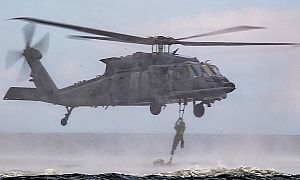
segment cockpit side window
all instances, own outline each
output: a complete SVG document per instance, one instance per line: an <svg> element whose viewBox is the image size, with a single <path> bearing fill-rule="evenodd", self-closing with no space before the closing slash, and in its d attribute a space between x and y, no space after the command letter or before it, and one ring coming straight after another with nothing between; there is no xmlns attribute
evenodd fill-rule
<svg viewBox="0 0 300 180"><path fill-rule="evenodd" d="M187 69L190 75L190 77L194 77L198 76L196 71L193 69L192 65L188 64L190 65L187 65Z"/></svg>
<svg viewBox="0 0 300 180"><path fill-rule="evenodd" d="M189 65L190 69L191 69L192 73L191 73L193 77L198 76L202 76L202 71L198 64L196 65Z"/></svg>
<svg viewBox="0 0 300 180"><path fill-rule="evenodd" d="M202 69L200 68L199 64L186 64L188 65L180 66L176 67L175 76L178 79L185 79L189 78L198 77L203 75Z"/></svg>

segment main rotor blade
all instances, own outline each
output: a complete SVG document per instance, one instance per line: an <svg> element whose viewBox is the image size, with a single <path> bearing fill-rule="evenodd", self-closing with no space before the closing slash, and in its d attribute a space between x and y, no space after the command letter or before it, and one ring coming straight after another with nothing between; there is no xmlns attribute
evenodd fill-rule
<svg viewBox="0 0 300 180"><path fill-rule="evenodd" d="M214 31L206 33L196 35L180 38L175 39L178 40L182 40L194 38L208 36L222 34L237 32L242 31L250 30L261 29L265 29L265 27L253 26L249 26L246 25L242 26L238 26L224 29L216 31Z"/></svg>
<svg viewBox="0 0 300 180"><path fill-rule="evenodd" d="M149 38L145 38L131 35L124 34L113 32L96 29L80 26L73 25L69 24L62 23L51 21L40 19L33 18L27 17L21 17L17 18L13 18L8 20L22 20L36 23L53 26L69 29L92 34L110 37L114 38L117 41L124 42L129 42L143 44L150 45L154 44L153 39Z"/></svg>
<svg viewBox="0 0 300 180"><path fill-rule="evenodd" d="M126 41L114 38L109 37L97 36L87 36L73 35L69 35L68 38L72 39L87 40L99 40L112 41L116 42L131 43L140 44L144 44L146 43L141 43L129 41ZM151 44L146 44L149 45L153 45Z"/></svg>
<svg viewBox="0 0 300 180"><path fill-rule="evenodd" d="M300 45L300 43L296 43L282 42L247 42L192 42L182 41L178 41L173 44L179 44L187 46L289 46L293 45L298 46Z"/></svg>
<svg viewBox="0 0 300 180"><path fill-rule="evenodd" d="M43 53L47 53L49 45L49 33L45 34L43 38L32 47L36 49L37 49Z"/></svg>
<svg viewBox="0 0 300 180"><path fill-rule="evenodd" d="M259 43L237 42L195 42L179 41L181 40L205 36L220 34L256 29L263 29L263 27L253 26L239 26L211 32L188 37L180 38L176 39L162 36L150 37L147 38L124 34L113 32L96 29L85 27L68 24L51 21L46 20L27 17L21 17L17 18L13 18L9 20L22 20L42 24L59 27L78 31L103 36L107 36L105 37L78 36L77 38L90 39L94 39L112 41L131 43L150 45L154 45L159 44L166 45L179 44L189 46L235 46L258 45L299 45L299 43Z"/></svg>
<svg viewBox="0 0 300 180"><path fill-rule="evenodd" d="M34 23L29 23L23 27L24 38L25 40L26 47L29 47L31 43L35 30L36 26Z"/></svg>
<svg viewBox="0 0 300 180"><path fill-rule="evenodd" d="M20 59L23 55L23 51L14 51L10 50L12 51L8 51L6 58L6 62L5 66L6 70L8 69Z"/></svg>
<svg viewBox="0 0 300 180"><path fill-rule="evenodd" d="M16 82L22 82L29 78L30 76L30 71L31 71L29 66L26 60L24 58L23 64L21 68L18 76Z"/></svg>

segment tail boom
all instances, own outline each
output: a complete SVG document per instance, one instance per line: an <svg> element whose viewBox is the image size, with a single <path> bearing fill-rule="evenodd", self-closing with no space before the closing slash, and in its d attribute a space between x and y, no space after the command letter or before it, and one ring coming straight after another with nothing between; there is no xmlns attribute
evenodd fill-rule
<svg viewBox="0 0 300 180"><path fill-rule="evenodd" d="M51 102L53 95L52 93L45 94L45 93L36 88L15 87L14 87L9 88L9 89L4 97L4 100L21 100L36 101Z"/></svg>

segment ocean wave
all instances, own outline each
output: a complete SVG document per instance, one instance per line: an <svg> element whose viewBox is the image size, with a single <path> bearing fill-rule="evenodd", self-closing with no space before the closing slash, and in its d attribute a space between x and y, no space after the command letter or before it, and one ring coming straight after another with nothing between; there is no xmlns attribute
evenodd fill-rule
<svg viewBox="0 0 300 180"><path fill-rule="evenodd" d="M189 177L193 177L210 176L218 176L224 174L226 174L234 176L253 175L258 176L270 176L283 175L285 174L270 169L264 170L252 167L240 167L233 169L223 168L225 167L218 167L220 168L210 169L185 169L177 171L164 173L160 173L160 175L171 176Z"/></svg>
<svg viewBox="0 0 300 180"><path fill-rule="evenodd" d="M18 177L27 177L44 176L56 176L61 175L54 169L46 169L42 172L27 171L14 169L12 170L0 172L0 177L1 179L5 178Z"/></svg>
<svg viewBox="0 0 300 180"><path fill-rule="evenodd" d="M17 170L13 170L0 173L0 179L56 179L136 179L138 180L151 179L209 179L213 178L220 179L283 179L300 179L300 174L287 174L281 173L271 169L265 169L265 170L252 167L239 167L232 169L225 168L203 169L184 169L176 171L159 173L153 174L133 174L111 173L106 173L93 175L87 174L72 173L68 174L59 174L56 170L52 169L47 169L43 172L38 173L36 172Z"/></svg>

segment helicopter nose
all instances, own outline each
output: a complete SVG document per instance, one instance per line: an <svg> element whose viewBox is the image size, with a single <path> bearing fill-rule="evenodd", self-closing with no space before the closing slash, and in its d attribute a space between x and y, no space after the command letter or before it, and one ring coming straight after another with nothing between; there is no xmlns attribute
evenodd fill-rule
<svg viewBox="0 0 300 180"><path fill-rule="evenodd" d="M223 85L226 87L227 87L227 89L226 93L229 93L235 90L236 88L235 89L235 84L231 82L227 82Z"/></svg>

